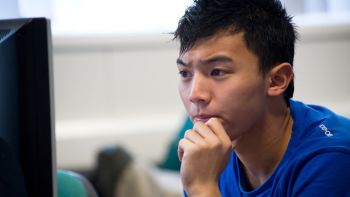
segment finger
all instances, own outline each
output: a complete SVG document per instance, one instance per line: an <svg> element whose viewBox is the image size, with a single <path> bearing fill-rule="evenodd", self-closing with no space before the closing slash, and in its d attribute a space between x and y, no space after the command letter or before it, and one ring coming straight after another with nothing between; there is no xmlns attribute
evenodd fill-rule
<svg viewBox="0 0 350 197"><path fill-rule="evenodd" d="M202 135L201 135L196 131L192 129L188 130L185 133L184 138L188 139L189 140L195 144L204 144L205 142L205 140Z"/></svg>
<svg viewBox="0 0 350 197"><path fill-rule="evenodd" d="M218 136L220 140L227 143L231 143L230 137L228 135L220 120L217 118L210 118L206 123L207 126L214 132L216 136Z"/></svg>
<svg viewBox="0 0 350 197"><path fill-rule="evenodd" d="M194 127L193 125L193 130L194 130L205 139L208 140L215 138L217 138L216 134L206 125L202 122L195 122Z"/></svg>
<svg viewBox="0 0 350 197"><path fill-rule="evenodd" d="M218 119L209 119L206 123L200 122L195 123L193 130L195 130L202 135L206 142L214 146L221 144L223 144L226 146L232 145L230 139L226 133L226 132L224 128ZM224 133L224 135L221 134ZM208 122L210 121L211 123Z"/></svg>
<svg viewBox="0 0 350 197"><path fill-rule="evenodd" d="M182 161L184 155L186 150L187 150L192 146L194 145L193 142L192 142L189 140L185 138L183 138L179 141L178 146L178 156L180 161Z"/></svg>
<svg viewBox="0 0 350 197"><path fill-rule="evenodd" d="M182 160L182 156L183 158L184 151L182 147L183 146L179 144L183 142L180 142L184 139L181 139L178 144L178 151L177 149L178 154L178 158L181 163Z"/></svg>

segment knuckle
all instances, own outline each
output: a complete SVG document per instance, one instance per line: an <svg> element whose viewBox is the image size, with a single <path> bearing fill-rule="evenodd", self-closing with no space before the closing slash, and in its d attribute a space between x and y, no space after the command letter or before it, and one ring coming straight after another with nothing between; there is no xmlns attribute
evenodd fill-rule
<svg viewBox="0 0 350 197"><path fill-rule="evenodd" d="M196 121L194 124L193 129L198 129L202 127L203 127L204 123L199 121Z"/></svg>
<svg viewBox="0 0 350 197"><path fill-rule="evenodd" d="M179 146L183 146L185 142L185 139L183 138L179 140L178 145Z"/></svg>
<svg viewBox="0 0 350 197"><path fill-rule="evenodd" d="M213 124L216 120L218 118L215 117L210 118L207 122L207 124Z"/></svg>
<svg viewBox="0 0 350 197"><path fill-rule="evenodd" d="M184 135L185 138L187 138L191 135L191 131L193 130L190 129L186 131Z"/></svg>

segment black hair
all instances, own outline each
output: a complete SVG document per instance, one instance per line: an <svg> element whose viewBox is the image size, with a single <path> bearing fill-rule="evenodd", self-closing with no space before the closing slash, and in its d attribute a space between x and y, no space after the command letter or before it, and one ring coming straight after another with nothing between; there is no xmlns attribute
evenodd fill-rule
<svg viewBox="0 0 350 197"><path fill-rule="evenodd" d="M180 40L180 54L192 48L198 39L211 36L221 31L226 31L232 34L243 32L245 41L248 49L252 51L259 59L260 70L264 75L272 68L280 63L287 62L293 65L295 42L298 36L291 18L281 4L279 0L194 0L192 6L188 7L184 14L179 21L178 26L174 33L174 39ZM294 87L294 80L293 78L288 87L284 93L284 98L289 106L289 98L293 97Z"/></svg>

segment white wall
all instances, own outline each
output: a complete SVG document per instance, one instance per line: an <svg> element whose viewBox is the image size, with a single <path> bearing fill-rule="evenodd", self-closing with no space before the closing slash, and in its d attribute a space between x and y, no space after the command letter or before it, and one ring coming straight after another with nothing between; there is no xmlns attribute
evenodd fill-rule
<svg viewBox="0 0 350 197"><path fill-rule="evenodd" d="M54 38L54 68L56 103L56 122L58 166L92 166L93 156L97 149L106 144L121 143L131 151L134 156L155 160L159 160L163 156L167 143L174 133L180 126L185 114L177 93L177 80L178 76L175 61L177 57L177 45L171 40L171 36L164 36L140 38L133 37L125 38Z"/></svg>
<svg viewBox="0 0 350 197"><path fill-rule="evenodd" d="M171 40L171 36L162 35L154 37L116 37L54 38L54 66L56 111L57 161L59 167L89 167L93 165L94 155L99 148L107 144L120 144L128 149L134 156L152 160L160 160L164 154L167 145L170 139L179 127L184 117L184 111L177 92L177 80L178 76L175 61L178 53L176 43ZM295 97L310 103L324 104L331 107L336 111L350 117L350 80L348 76L350 72L350 25L319 28L300 28L301 38L297 45L295 66L296 74L296 88Z"/></svg>
<svg viewBox="0 0 350 197"><path fill-rule="evenodd" d="M309 103L315 103L325 105L331 108L335 111L346 116L350 117L350 76L350 25L342 26L313 27L300 29L300 40L297 45L296 50L295 64L296 80L295 98L300 99Z"/></svg>

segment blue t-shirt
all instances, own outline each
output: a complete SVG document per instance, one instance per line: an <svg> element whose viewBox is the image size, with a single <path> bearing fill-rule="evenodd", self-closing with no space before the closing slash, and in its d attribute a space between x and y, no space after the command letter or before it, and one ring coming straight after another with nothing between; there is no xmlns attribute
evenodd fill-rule
<svg viewBox="0 0 350 197"><path fill-rule="evenodd" d="M292 136L285 154L280 163L272 175L259 187L251 191L245 190L246 180L239 160L233 151L230 160L226 168L220 176L219 182L219 186L222 196L250 196L279 196L283 197L294 196L350 196L350 120L344 117L338 115L323 107L312 105L306 105L300 102L290 100L290 107L293 119Z"/></svg>

